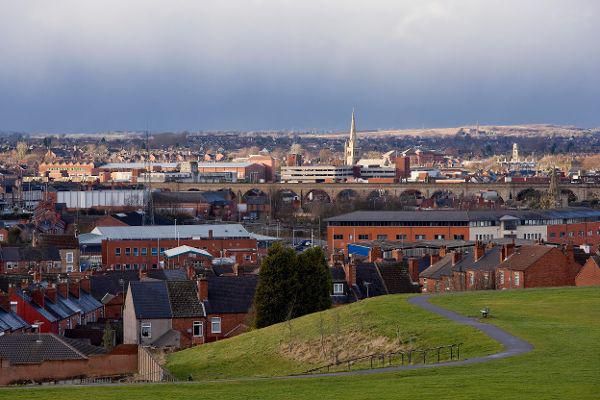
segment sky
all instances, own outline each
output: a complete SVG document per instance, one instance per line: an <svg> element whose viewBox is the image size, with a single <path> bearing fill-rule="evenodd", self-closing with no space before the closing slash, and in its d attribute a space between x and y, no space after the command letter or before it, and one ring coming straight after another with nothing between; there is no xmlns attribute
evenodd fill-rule
<svg viewBox="0 0 600 400"><path fill-rule="evenodd" d="M148 129L152 131L209 130L348 130L351 111L355 107L358 129L389 129L494 124L547 123L600 127L600 1L594 0L301 0L163 0L38 0L0 0L0 130L50 133Z"/></svg>

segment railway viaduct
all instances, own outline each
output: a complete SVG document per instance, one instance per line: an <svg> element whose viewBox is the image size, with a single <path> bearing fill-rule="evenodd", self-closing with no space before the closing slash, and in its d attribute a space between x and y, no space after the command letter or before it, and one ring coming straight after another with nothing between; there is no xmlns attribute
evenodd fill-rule
<svg viewBox="0 0 600 400"><path fill-rule="evenodd" d="M375 194L398 197L404 194L413 196L417 194L428 198L439 192L443 192L465 197L478 194L482 191L489 190L496 191L504 200L515 199L521 194L528 190L533 190L545 193L548 189L548 184L525 183L521 182L517 183L510 182L506 183L443 183L439 182L431 183L200 183L166 182L164 183L152 183L153 188L174 191L203 191L229 189L238 196L251 192L258 193L262 192L272 198L279 193L290 192L295 194L302 199L307 199L310 193L324 193L329 197L329 201L335 201L346 198L367 198ZM567 184L561 183L559 187L562 193L567 193L578 201L600 199L600 184Z"/></svg>

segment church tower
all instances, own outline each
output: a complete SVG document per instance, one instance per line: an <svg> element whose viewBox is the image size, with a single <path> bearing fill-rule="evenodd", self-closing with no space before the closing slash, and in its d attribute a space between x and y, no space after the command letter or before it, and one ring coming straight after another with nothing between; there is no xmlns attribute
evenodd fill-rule
<svg viewBox="0 0 600 400"><path fill-rule="evenodd" d="M355 165L358 161L359 157L357 143L357 139L355 121L355 116L353 108L352 114L350 131L349 140L345 141L344 154L344 159L345 165Z"/></svg>

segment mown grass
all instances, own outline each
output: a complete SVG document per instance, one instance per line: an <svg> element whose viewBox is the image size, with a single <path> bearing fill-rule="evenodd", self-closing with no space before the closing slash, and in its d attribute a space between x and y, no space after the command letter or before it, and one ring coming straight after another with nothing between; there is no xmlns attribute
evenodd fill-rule
<svg viewBox="0 0 600 400"><path fill-rule="evenodd" d="M435 303L474 317L484 305L490 307L492 315L488 322L496 324L530 341L536 347L532 352L518 356L475 365L448 367L344 377L320 378L246 380L159 385L37 389L0 389L0 398L15 399L124 399L165 400L195 398L260 399L445 399L598 399L600 391L600 288L561 288L518 291L463 293L443 296L433 299ZM426 331L430 320L428 315L423 323Z"/></svg>
<svg viewBox="0 0 600 400"><path fill-rule="evenodd" d="M352 334L358 336L359 342L345 341L342 346L344 351L338 359L347 359L353 354L373 353L376 349L369 339L385 337L393 344L398 342L399 347L425 348L456 343L465 343L460 349L465 357L491 353L499 350L500 346L475 329L450 322L439 316L427 312L406 302L407 296L395 295L374 298L296 319L292 321L253 331L230 339L201 346L175 353L168 357L167 368L179 378L186 379L191 375L195 380L200 380L243 377L263 377L295 374L333 361L333 357L327 360L302 361L283 354L310 343L317 347L323 330L325 337L332 338L339 337L341 341Z"/></svg>

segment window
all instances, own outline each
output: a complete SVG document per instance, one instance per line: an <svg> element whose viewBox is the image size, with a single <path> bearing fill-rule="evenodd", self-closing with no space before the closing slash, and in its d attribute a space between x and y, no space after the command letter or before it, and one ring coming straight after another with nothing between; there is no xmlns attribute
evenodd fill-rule
<svg viewBox="0 0 600 400"><path fill-rule="evenodd" d="M73 262L74 257L73 252L67 252L66 255L66 261L68 264L72 264Z"/></svg>
<svg viewBox="0 0 600 400"><path fill-rule="evenodd" d="M203 337L203 322L201 321L196 321L194 322L193 323L193 336L196 337Z"/></svg>
<svg viewBox="0 0 600 400"><path fill-rule="evenodd" d="M141 248L141 255L143 256L147 256L147 248L143 247L145 248Z"/></svg>
<svg viewBox="0 0 600 400"><path fill-rule="evenodd" d="M358 236L358 240L369 240L369 234L359 234Z"/></svg>
<svg viewBox="0 0 600 400"><path fill-rule="evenodd" d="M396 240L405 240L407 239L407 235L405 234L397 234L396 236Z"/></svg>
<svg viewBox="0 0 600 400"><path fill-rule="evenodd" d="M334 234L333 236L333 240L343 240L344 236L343 234Z"/></svg>
<svg viewBox="0 0 600 400"><path fill-rule="evenodd" d="M115 269L116 270L121 270L121 264L116 264Z"/></svg>
<svg viewBox="0 0 600 400"><path fill-rule="evenodd" d="M556 233L552 232L548 235L552 238L555 238L556 237Z"/></svg>
<svg viewBox="0 0 600 400"><path fill-rule="evenodd" d="M515 286L520 286L520 274L518 272L514 272L514 282Z"/></svg>
<svg viewBox="0 0 600 400"><path fill-rule="evenodd" d="M125 255L128 256L131 254L131 248L125 248Z"/></svg>
<svg viewBox="0 0 600 400"><path fill-rule="evenodd" d="M137 248L133 248L133 255L137 257L138 255L139 257L139 249Z"/></svg>
<svg viewBox="0 0 600 400"><path fill-rule="evenodd" d="M130 268L130 264L125 264L124 267L126 270L130 270L131 266Z"/></svg>
<svg viewBox="0 0 600 400"><path fill-rule="evenodd" d="M344 287L343 283L334 283L333 286L333 294L336 295L343 295L344 293Z"/></svg>
<svg viewBox="0 0 600 400"><path fill-rule="evenodd" d="M251 259L251 255L244 255L244 260L246 261L250 261Z"/></svg>
<svg viewBox="0 0 600 400"><path fill-rule="evenodd" d="M387 240L388 236L387 234L381 234L377 235L377 240Z"/></svg>
<svg viewBox="0 0 600 400"><path fill-rule="evenodd" d="M17 314L17 310L18 302L14 301L11 301L10 304L10 309L13 314Z"/></svg>
<svg viewBox="0 0 600 400"><path fill-rule="evenodd" d="M589 231L588 232L588 236L593 236L593 231L591 230Z"/></svg>
<svg viewBox="0 0 600 400"><path fill-rule="evenodd" d="M156 256L158 255L158 251L156 247L155 249L154 246L151 250L151 252L152 256Z"/></svg>
<svg viewBox="0 0 600 400"><path fill-rule="evenodd" d="M501 284L504 284L505 282L504 271L500 271L499 274L499 280Z"/></svg>
<svg viewBox="0 0 600 400"><path fill-rule="evenodd" d="M435 236L435 240L445 240L445 235L438 234L436 235Z"/></svg>
<svg viewBox="0 0 600 400"><path fill-rule="evenodd" d="M149 322L145 322L141 324L141 338L144 339L151 338L151 323Z"/></svg>
<svg viewBox="0 0 600 400"><path fill-rule="evenodd" d="M212 317L211 320L211 333L221 333L221 318L219 317Z"/></svg>
<svg viewBox="0 0 600 400"><path fill-rule="evenodd" d="M453 235L453 239L456 240L464 240L464 235Z"/></svg>
<svg viewBox="0 0 600 400"><path fill-rule="evenodd" d="M165 248L163 247L160 248L160 253L161 255L164 254L165 250Z"/></svg>
<svg viewBox="0 0 600 400"><path fill-rule="evenodd" d="M115 256L120 256L121 254L121 248L115 248Z"/></svg>
<svg viewBox="0 0 600 400"><path fill-rule="evenodd" d="M473 272L469 272L469 282L470 286L473 286L475 282L475 276Z"/></svg>
<svg viewBox="0 0 600 400"><path fill-rule="evenodd" d="M425 236L427 235L421 234L417 234L416 236L415 234L415 239L418 240L425 240Z"/></svg>
<svg viewBox="0 0 600 400"><path fill-rule="evenodd" d="M73 265L67 265L66 268L66 272L68 273L73 272Z"/></svg>

